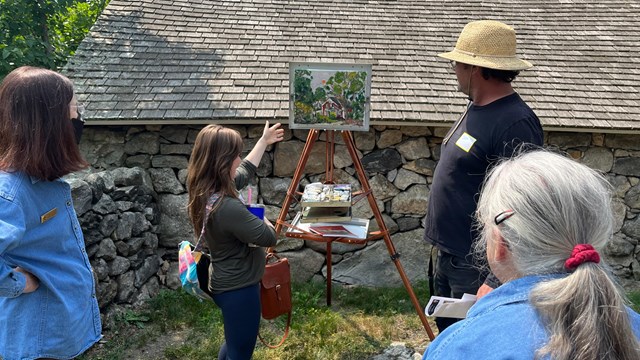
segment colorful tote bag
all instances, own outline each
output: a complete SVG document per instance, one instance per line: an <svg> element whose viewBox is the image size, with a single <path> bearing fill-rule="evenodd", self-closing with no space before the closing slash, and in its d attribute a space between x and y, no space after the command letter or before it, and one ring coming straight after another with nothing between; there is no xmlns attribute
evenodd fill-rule
<svg viewBox="0 0 640 360"><path fill-rule="evenodd" d="M213 194L207 202L205 214L201 231L196 245L192 249L192 244L188 241L182 241L179 245L179 275L182 287L185 291L201 300L207 300L212 301L212 295L208 288L209 280L210 255L206 252L202 250L204 234L207 220L212 209L215 203L219 198L219 194Z"/></svg>

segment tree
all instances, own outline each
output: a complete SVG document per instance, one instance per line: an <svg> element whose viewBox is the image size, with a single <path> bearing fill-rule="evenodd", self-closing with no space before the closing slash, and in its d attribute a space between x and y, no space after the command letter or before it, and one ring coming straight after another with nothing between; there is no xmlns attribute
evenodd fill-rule
<svg viewBox="0 0 640 360"><path fill-rule="evenodd" d="M341 72L335 73L332 77L328 79L324 87L327 94L331 94L343 108L346 113L345 120L354 119L360 119L364 116L365 96L365 90L366 72Z"/></svg>
<svg viewBox="0 0 640 360"><path fill-rule="evenodd" d="M69 57L73 55L76 49L108 2L110 0L0 0L0 79L15 68L24 65L38 66L56 70L63 66Z"/></svg>
<svg viewBox="0 0 640 360"><path fill-rule="evenodd" d="M306 70L296 70L294 78L294 93L296 97L294 103L294 116L297 123L311 123L313 120L313 109L314 95L311 86L312 77L310 71Z"/></svg>
<svg viewBox="0 0 640 360"><path fill-rule="evenodd" d="M307 105L312 106L314 98L313 97L313 91L311 87L312 76L310 70L296 70L295 73L294 88L294 92L297 96L296 101L299 101Z"/></svg>

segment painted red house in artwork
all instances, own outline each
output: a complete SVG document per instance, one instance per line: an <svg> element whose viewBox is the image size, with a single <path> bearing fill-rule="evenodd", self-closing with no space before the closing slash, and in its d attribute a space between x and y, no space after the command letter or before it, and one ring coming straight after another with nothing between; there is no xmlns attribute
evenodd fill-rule
<svg viewBox="0 0 640 360"><path fill-rule="evenodd" d="M340 103L335 100L335 98L331 97L326 100L322 105L321 110L323 116L328 116L330 111L334 112L336 114L336 118L344 120L345 118L345 111L343 107Z"/></svg>

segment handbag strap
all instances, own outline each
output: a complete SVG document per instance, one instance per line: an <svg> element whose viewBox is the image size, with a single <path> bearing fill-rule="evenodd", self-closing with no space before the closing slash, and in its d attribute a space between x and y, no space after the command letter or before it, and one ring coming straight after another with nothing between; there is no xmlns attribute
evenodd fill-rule
<svg viewBox="0 0 640 360"><path fill-rule="evenodd" d="M258 332L258 337L263 344L269 348L274 349L279 347L284 344L285 341L288 336L289 331L292 312L290 310L287 316L287 321L284 335L280 341L277 345L271 345L266 342Z"/></svg>
<svg viewBox="0 0 640 360"><path fill-rule="evenodd" d="M202 240L204 236L207 220L216 202L221 196L217 193L213 193L209 198L205 207L205 215L203 219L201 231L197 242L194 248L194 251L201 251L202 245Z"/></svg>

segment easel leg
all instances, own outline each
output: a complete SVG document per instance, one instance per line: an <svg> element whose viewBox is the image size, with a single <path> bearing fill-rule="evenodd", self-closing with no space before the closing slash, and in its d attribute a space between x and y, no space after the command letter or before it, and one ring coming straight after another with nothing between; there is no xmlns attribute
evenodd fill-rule
<svg viewBox="0 0 640 360"><path fill-rule="evenodd" d="M319 131L315 129L309 131L308 136L299 161L294 174L293 178L289 187L277 221L275 227L276 234L279 234L282 229L282 225L286 219L287 215L298 186L302 177L304 170L312 149L319 136Z"/></svg>
<svg viewBox="0 0 640 360"><path fill-rule="evenodd" d="M355 143L351 133L347 131L342 131L343 138L352 159L363 191L367 196L370 207L378 224L380 230L384 237L384 241L391 258L395 265L417 313L430 339L434 340L435 337L424 312L414 292L410 282L399 260L400 256L397 252L391 240L390 236L380 212L372 192L362 164L357 154L355 147Z"/></svg>
<svg viewBox="0 0 640 360"><path fill-rule="evenodd" d="M332 241L327 241L326 250L327 252L325 257L327 265L327 279L326 296L326 300L327 306L331 306L332 300Z"/></svg>

